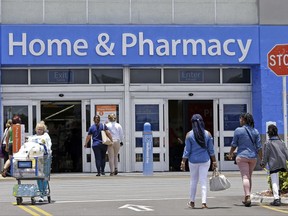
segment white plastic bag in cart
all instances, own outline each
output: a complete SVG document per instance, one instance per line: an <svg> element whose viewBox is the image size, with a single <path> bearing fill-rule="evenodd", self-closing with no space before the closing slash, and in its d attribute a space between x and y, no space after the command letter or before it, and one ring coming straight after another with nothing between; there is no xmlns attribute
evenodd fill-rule
<svg viewBox="0 0 288 216"><path fill-rule="evenodd" d="M29 136L28 138L28 142L33 142L41 144L45 149L46 153L47 153L51 155L52 153L51 147L52 145L51 139L49 135L46 132L42 135L37 135Z"/></svg>
<svg viewBox="0 0 288 216"><path fill-rule="evenodd" d="M25 142L21 147L17 153L13 154L12 166L12 170L13 169L11 173L13 177L18 178L27 178L42 177L45 175L44 172L44 156L45 150L43 145L33 142Z"/></svg>
<svg viewBox="0 0 288 216"><path fill-rule="evenodd" d="M45 152L44 146L40 144L33 142L25 142L21 147L19 151L12 156L15 158L32 158L38 156L43 156Z"/></svg>

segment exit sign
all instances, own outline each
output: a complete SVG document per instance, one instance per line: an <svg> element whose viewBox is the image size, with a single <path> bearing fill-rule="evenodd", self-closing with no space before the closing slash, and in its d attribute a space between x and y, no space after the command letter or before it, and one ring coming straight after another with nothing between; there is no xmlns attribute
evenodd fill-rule
<svg viewBox="0 0 288 216"><path fill-rule="evenodd" d="M74 83L74 76L73 71L67 70L65 71L49 71L49 78L48 82L53 84L67 84Z"/></svg>

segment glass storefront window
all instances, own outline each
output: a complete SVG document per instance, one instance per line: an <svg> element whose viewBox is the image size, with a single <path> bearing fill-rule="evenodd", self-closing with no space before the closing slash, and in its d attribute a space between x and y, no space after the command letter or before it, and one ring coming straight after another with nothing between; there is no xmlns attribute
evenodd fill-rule
<svg viewBox="0 0 288 216"><path fill-rule="evenodd" d="M1 84L15 84L13 85L22 84L28 84L28 70L26 69L2 69L1 72Z"/></svg>
<svg viewBox="0 0 288 216"><path fill-rule="evenodd" d="M19 105L21 106L5 106L3 107L4 111L4 123L6 123L8 119L11 119L16 115L20 116L21 120L21 124L24 124L25 126L25 133L28 133L28 106L23 106Z"/></svg>
<svg viewBox="0 0 288 216"><path fill-rule="evenodd" d="M33 105L32 108L32 116L33 120L32 118L33 126L33 131L36 127L37 121L36 117L37 109L35 105ZM33 132L34 134L34 131Z"/></svg>
<svg viewBox="0 0 288 216"><path fill-rule="evenodd" d="M121 69L92 69L92 84L122 84L123 82L123 70Z"/></svg>
<svg viewBox="0 0 288 216"><path fill-rule="evenodd" d="M87 69L32 69L31 72L31 84L89 84L89 70Z"/></svg>
<svg viewBox="0 0 288 216"><path fill-rule="evenodd" d="M247 104L224 104L224 130L232 131L236 129L236 128L240 126L239 119L241 113L246 113L247 111Z"/></svg>
<svg viewBox="0 0 288 216"><path fill-rule="evenodd" d="M88 131L90 126L91 126L90 115L91 115L90 112L91 114L90 105L86 105L85 110L86 108L86 131Z"/></svg>
<svg viewBox="0 0 288 216"><path fill-rule="evenodd" d="M230 147L231 145L231 143L233 139L233 137L224 137L224 146L226 147Z"/></svg>
<svg viewBox="0 0 288 216"><path fill-rule="evenodd" d="M154 105L152 104L150 105L135 105L135 127L136 131L143 131L144 125L144 123L149 122L151 125L151 130L154 131L159 131L159 105L157 104Z"/></svg>
<svg viewBox="0 0 288 216"><path fill-rule="evenodd" d="M135 147L138 148L142 148L143 146L143 141L142 137L137 137L136 140Z"/></svg>
<svg viewBox="0 0 288 216"><path fill-rule="evenodd" d="M130 72L130 83L161 83L161 69L131 69Z"/></svg>
<svg viewBox="0 0 288 216"><path fill-rule="evenodd" d="M164 83L184 83L182 84L189 83L220 83L220 69L199 69L180 68L174 69L164 69Z"/></svg>
<svg viewBox="0 0 288 216"><path fill-rule="evenodd" d="M160 162L160 154L158 153L153 153L153 162Z"/></svg>
<svg viewBox="0 0 288 216"><path fill-rule="evenodd" d="M135 162L143 162L143 154L141 153L137 153L135 156ZM153 162L160 162L160 154L158 153L153 153Z"/></svg>
<svg viewBox="0 0 288 216"><path fill-rule="evenodd" d="M134 147L138 148L142 148L143 146L143 138L141 137L137 137L136 140L136 146ZM155 147L159 148L160 146L160 138L158 137L153 137L153 145L154 149Z"/></svg>
<svg viewBox="0 0 288 216"><path fill-rule="evenodd" d="M138 153L134 156L136 156L135 159L136 161L134 162L143 162L143 154L142 153Z"/></svg>
<svg viewBox="0 0 288 216"><path fill-rule="evenodd" d="M251 82L250 69L244 69L230 68L228 69L223 69L223 83L249 83Z"/></svg>

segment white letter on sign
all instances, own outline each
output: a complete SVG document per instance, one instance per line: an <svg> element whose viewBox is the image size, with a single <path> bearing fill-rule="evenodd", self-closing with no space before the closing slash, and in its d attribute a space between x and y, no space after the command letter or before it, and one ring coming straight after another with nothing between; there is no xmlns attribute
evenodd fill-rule
<svg viewBox="0 0 288 216"><path fill-rule="evenodd" d="M73 46L73 49L76 55L81 56L86 56L87 54L88 53L84 51L82 52L81 53L81 49L86 50L88 48L88 44L86 40L82 39L77 39L79 40L76 40Z"/></svg>
<svg viewBox="0 0 288 216"><path fill-rule="evenodd" d="M14 34L13 33L9 33L9 55L13 55L14 53L13 47L15 46L19 46L22 47L22 55L25 56L26 56L27 52L26 54L26 33L22 33L22 41L18 42L14 42L13 38Z"/></svg>
<svg viewBox="0 0 288 216"><path fill-rule="evenodd" d="M32 40L29 44L29 50L32 55L37 56L41 56L45 51L45 45L43 41L39 39L36 39ZM40 47L38 53L36 50L35 52L34 46L35 44Z"/></svg>
<svg viewBox="0 0 288 216"><path fill-rule="evenodd" d="M268 58L270 59L269 65L271 66L275 66L276 65L275 56L276 55L272 55Z"/></svg>
<svg viewBox="0 0 288 216"><path fill-rule="evenodd" d="M288 54L285 54L283 58L284 65L287 66L288 64L287 60L288 56Z"/></svg>
<svg viewBox="0 0 288 216"><path fill-rule="evenodd" d="M64 39L60 41L59 39L55 39L51 40L49 38L48 43L48 56L52 56L53 52L53 47L55 47L57 55L60 56L62 55L62 46L64 43L64 47L65 45L67 51L66 52L67 55L70 56L71 56L71 43L68 39Z"/></svg>
<svg viewBox="0 0 288 216"><path fill-rule="evenodd" d="M277 55L278 59L278 66L282 66L281 58L283 55L284 54L279 54Z"/></svg>
<svg viewBox="0 0 288 216"><path fill-rule="evenodd" d="M252 42L252 40L250 39L248 39L245 48L242 42L242 40L237 39L238 44L240 49L242 53L242 54L241 58L237 59L240 61L238 62L242 62L246 57L248 53L250 46Z"/></svg>
<svg viewBox="0 0 288 216"><path fill-rule="evenodd" d="M123 40L122 38L122 55L127 55L127 48L130 48L135 46L137 42L137 39L135 35L130 33L124 33L122 36ZM127 41L128 36L131 40L131 43L128 44Z"/></svg>

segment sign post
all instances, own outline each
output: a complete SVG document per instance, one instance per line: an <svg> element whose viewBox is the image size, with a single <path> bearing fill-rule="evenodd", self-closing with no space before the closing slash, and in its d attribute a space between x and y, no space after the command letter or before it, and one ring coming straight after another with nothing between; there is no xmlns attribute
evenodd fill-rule
<svg viewBox="0 0 288 216"><path fill-rule="evenodd" d="M284 126L284 140L286 148L287 146L287 100L286 85L286 76L283 76L282 80L283 84L283 91L282 89L283 93L283 114L284 122L283 120Z"/></svg>
<svg viewBox="0 0 288 216"><path fill-rule="evenodd" d="M287 148L287 103L286 82L286 77L288 74L288 44L279 44L277 45L276 45L269 51L267 55L268 61L268 67L278 76L282 76L282 82L283 90L282 88L283 104L283 114L284 134L284 141Z"/></svg>

